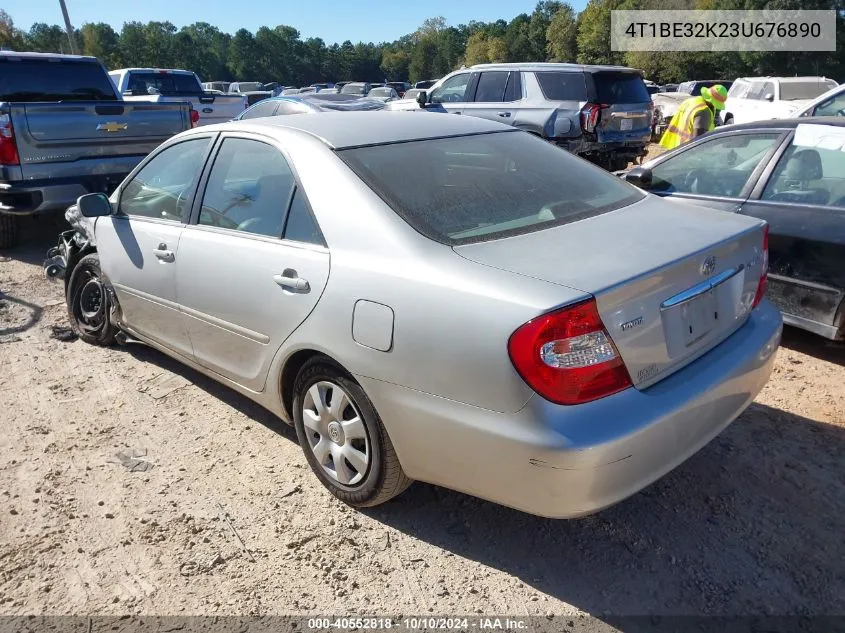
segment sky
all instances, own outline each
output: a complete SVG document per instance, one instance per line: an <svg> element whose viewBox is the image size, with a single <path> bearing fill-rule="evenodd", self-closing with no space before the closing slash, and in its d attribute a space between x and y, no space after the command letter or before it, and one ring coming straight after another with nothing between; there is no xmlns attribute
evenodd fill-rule
<svg viewBox="0 0 845 633"><path fill-rule="evenodd" d="M240 0L66 0L72 24L77 28L86 22L106 22L119 32L125 21L169 21L179 27L199 21L209 22L229 34L245 27L254 33L260 26L290 25L299 30L303 38L320 37L328 44L347 40L370 42L392 41L417 29L427 17L444 16L450 26L475 20L482 21L509 20L522 12L531 13L537 0ZM16 27L27 30L36 22L63 25L59 0L4 0L1 6L11 17ZM570 3L580 12L587 0L576 0Z"/></svg>

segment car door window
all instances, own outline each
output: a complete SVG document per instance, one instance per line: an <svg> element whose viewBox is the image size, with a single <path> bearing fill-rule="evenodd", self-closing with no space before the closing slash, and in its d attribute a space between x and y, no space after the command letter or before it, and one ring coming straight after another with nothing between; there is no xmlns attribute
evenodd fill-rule
<svg viewBox="0 0 845 633"><path fill-rule="evenodd" d="M223 142L213 164L204 193L199 218L199 225L220 227L254 234L281 238L284 219L294 187L294 178L288 163L278 149L260 141L238 138L226 138Z"/></svg>
<svg viewBox="0 0 845 633"><path fill-rule="evenodd" d="M277 102L270 100L265 100L246 110L241 117L242 120L271 116L276 112Z"/></svg>
<svg viewBox="0 0 845 633"><path fill-rule="evenodd" d="M772 148L780 136L778 132L721 136L701 143L669 158L652 168L652 180L651 191L731 197L738 197L754 170Z"/></svg>
<svg viewBox="0 0 845 633"><path fill-rule="evenodd" d="M842 92L821 103L816 107L813 113L814 116L845 116L845 92Z"/></svg>
<svg viewBox="0 0 845 633"><path fill-rule="evenodd" d="M832 128L829 136L820 143L805 142L799 132L781 158L763 192L761 199L776 202L819 205L845 208L845 132L839 128ZM821 129L826 126L810 126Z"/></svg>
<svg viewBox="0 0 845 633"><path fill-rule="evenodd" d="M132 179L123 189L120 195L119 208L120 213L134 217L143 217L182 222L185 206L203 163L203 159L212 137L202 137L181 142L165 149L153 157Z"/></svg>
<svg viewBox="0 0 845 633"><path fill-rule="evenodd" d="M549 100L554 101L574 101L578 102L587 100L587 94L585 76L583 72L539 72L535 73L536 77L544 96Z"/></svg>
<svg viewBox="0 0 845 633"><path fill-rule="evenodd" d="M431 103L456 103L466 101L465 96L472 74L467 72L456 75L444 81L440 87L432 91L431 98Z"/></svg>
<svg viewBox="0 0 845 633"><path fill-rule="evenodd" d="M326 245L323 235L312 213L301 189L297 188L294 194L288 214L284 232L284 239L324 246Z"/></svg>
<svg viewBox="0 0 845 633"><path fill-rule="evenodd" d="M504 71L481 72L475 96L475 102L489 103L500 102L504 102L505 91L508 79L509 72Z"/></svg>
<svg viewBox="0 0 845 633"><path fill-rule="evenodd" d="M504 102L511 102L519 100L523 97L522 91L521 72L517 71L513 71L509 75L505 93Z"/></svg>

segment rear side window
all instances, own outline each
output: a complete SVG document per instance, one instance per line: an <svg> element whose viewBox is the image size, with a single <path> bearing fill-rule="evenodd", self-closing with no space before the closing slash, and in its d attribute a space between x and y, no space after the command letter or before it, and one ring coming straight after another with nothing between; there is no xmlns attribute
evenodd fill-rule
<svg viewBox="0 0 845 633"><path fill-rule="evenodd" d="M601 72L593 74L593 80L596 92L596 100L603 104L622 104L647 103L651 101L643 79L638 75L633 73L613 72Z"/></svg>
<svg viewBox="0 0 845 633"><path fill-rule="evenodd" d="M780 84L781 92L781 100L790 100L813 99L823 94L835 86L833 82L823 81L817 81L793 82L784 82Z"/></svg>
<svg viewBox="0 0 845 633"><path fill-rule="evenodd" d="M503 102L509 73L506 71L495 71L493 72L483 72L480 76L475 96L475 102Z"/></svg>
<svg viewBox="0 0 845 633"><path fill-rule="evenodd" d="M202 90L197 80L193 75L168 73L144 73L132 72L129 76L127 88L134 95L157 94L172 96L184 96L201 94Z"/></svg>
<svg viewBox="0 0 845 633"><path fill-rule="evenodd" d="M453 245L482 241L531 232L588 218L631 204L645 195L618 178L528 133L506 132L414 141L342 150L337 153L396 213L423 235L441 243Z"/></svg>
<svg viewBox="0 0 845 633"><path fill-rule="evenodd" d="M505 93L504 102L510 102L522 99L522 91L521 72L515 71L510 73Z"/></svg>
<svg viewBox="0 0 845 633"><path fill-rule="evenodd" d="M43 101L52 102L59 101L88 100L115 101L117 97L113 83L100 65L92 62L79 62L51 61L44 59L27 59L13 60L0 58L0 101L13 101L24 102Z"/></svg>
<svg viewBox="0 0 845 633"><path fill-rule="evenodd" d="M584 73L578 72L539 72L535 74L546 99L556 101L587 101L586 86Z"/></svg>

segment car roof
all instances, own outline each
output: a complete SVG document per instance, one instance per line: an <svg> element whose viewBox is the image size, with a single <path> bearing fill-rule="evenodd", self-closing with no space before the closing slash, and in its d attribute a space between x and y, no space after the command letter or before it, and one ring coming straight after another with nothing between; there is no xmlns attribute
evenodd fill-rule
<svg viewBox="0 0 845 633"><path fill-rule="evenodd" d="M603 65L580 64L545 62L531 62L527 63L499 63L477 64L468 68L471 70L494 70L498 69L505 70L538 71L552 71L556 70L565 71L582 71L587 72L610 71L621 71L642 74L642 71L625 66Z"/></svg>
<svg viewBox="0 0 845 633"><path fill-rule="evenodd" d="M832 79L822 76L805 76L789 77L767 76L763 76L759 77L741 77L740 79L751 82L777 81L781 83L803 83L809 81L827 81Z"/></svg>
<svg viewBox="0 0 845 633"><path fill-rule="evenodd" d="M386 144L417 140L499 132L517 132L516 128L496 122L476 117L457 117L434 113L399 111L354 111L350 112L323 112L318 115L306 114L296 114L220 124L195 129L205 131L230 131L234 128L249 131L258 127L266 133L278 128L295 130L314 136L333 149L342 149L362 146ZM355 117L353 125L349 117Z"/></svg>
<svg viewBox="0 0 845 633"><path fill-rule="evenodd" d="M134 67L130 68L126 68L110 70L109 73L134 72L142 72L168 74L192 74L194 72L183 69L162 68L142 67ZM212 83L226 83L224 82L209 82Z"/></svg>
<svg viewBox="0 0 845 633"><path fill-rule="evenodd" d="M845 127L845 117L829 116L821 117L805 117L786 119L775 119L756 121L724 127L716 128L714 132L723 132L743 130L768 129L791 129L801 124L805 124L828 125L838 127Z"/></svg>
<svg viewBox="0 0 845 633"><path fill-rule="evenodd" d="M0 52L0 57L6 57L26 59L55 59L72 61L99 62L97 58L92 56L88 56L64 54L50 53L26 52L20 52L5 50Z"/></svg>

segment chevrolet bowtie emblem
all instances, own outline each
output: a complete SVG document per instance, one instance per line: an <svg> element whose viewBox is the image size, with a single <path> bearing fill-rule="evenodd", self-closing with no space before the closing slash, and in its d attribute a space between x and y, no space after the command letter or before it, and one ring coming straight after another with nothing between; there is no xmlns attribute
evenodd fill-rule
<svg viewBox="0 0 845 633"><path fill-rule="evenodd" d="M96 129L99 131L114 132L122 131L127 129L127 123L107 122L98 124Z"/></svg>

